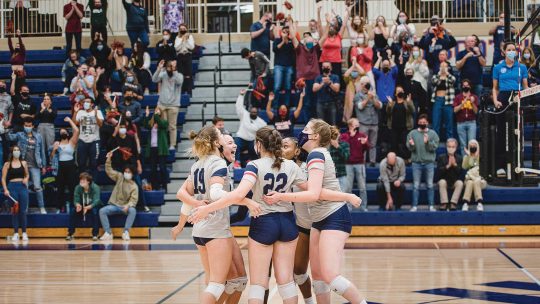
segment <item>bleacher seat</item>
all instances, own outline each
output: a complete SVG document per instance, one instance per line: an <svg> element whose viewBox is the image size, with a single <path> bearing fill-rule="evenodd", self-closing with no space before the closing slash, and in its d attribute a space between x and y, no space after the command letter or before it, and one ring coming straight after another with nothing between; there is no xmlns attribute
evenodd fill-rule
<svg viewBox="0 0 540 304"><path fill-rule="evenodd" d="M37 228L67 228L69 223L69 214L28 214L28 227ZM159 213L152 213L138 212L134 222L133 227L157 227L159 224L158 220L159 216ZM109 217L110 221L111 227L123 227L125 222L126 216L118 215L114 215ZM11 228L12 226L11 215L7 214L0 214L0 228ZM76 227L91 227L90 221L83 222L82 220L76 223Z"/></svg>

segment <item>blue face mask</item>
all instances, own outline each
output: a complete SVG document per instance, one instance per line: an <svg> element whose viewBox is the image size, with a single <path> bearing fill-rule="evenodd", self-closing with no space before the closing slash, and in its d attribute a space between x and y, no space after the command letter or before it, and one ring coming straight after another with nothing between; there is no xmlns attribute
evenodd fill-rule
<svg viewBox="0 0 540 304"><path fill-rule="evenodd" d="M310 134L308 134L303 131L298 135L297 139L298 141L298 147L302 148L306 143L310 140L309 137Z"/></svg>
<svg viewBox="0 0 540 304"><path fill-rule="evenodd" d="M508 51L506 54L506 56L508 59L513 61L515 59L516 55L516 51Z"/></svg>
<svg viewBox="0 0 540 304"><path fill-rule="evenodd" d="M312 49L314 47L314 43L312 42L308 42L307 41L306 46L308 49Z"/></svg>
<svg viewBox="0 0 540 304"><path fill-rule="evenodd" d="M354 79L358 78L359 75L358 72L352 71L354 72L351 72L350 76Z"/></svg>
<svg viewBox="0 0 540 304"><path fill-rule="evenodd" d="M128 83L129 82L130 83L134 81L134 77L130 76L129 75L126 79Z"/></svg>
<svg viewBox="0 0 540 304"><path fill-rule="evenodd" d="M97 46L97 50L102 51L104 47L101 43L100 45Z"/></svg>
<svg viewBox="0 0 540 304"><path fill-rule="evenodd" d="M24 129L26 133L30 133L33 129L32 127L24 127Z"/></svg>

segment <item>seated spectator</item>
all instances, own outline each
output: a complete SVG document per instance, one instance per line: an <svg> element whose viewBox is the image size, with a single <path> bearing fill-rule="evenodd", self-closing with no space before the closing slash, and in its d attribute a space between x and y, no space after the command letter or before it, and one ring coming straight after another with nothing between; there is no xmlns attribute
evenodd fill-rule
<svg viewBox="0 0 540 304"><path fill-rule="evenodd" d="M345 91L344 110L343 117L343 121L348 121L352 116L354 108L354 98L357 93L361 91L361 79L365 74L359 63L355 63L344 73L343 78L346 86Z"/></svg>
<svg viewBox="0 0 540 304"><path fill-rule="evenodd" d="M254 160L258 158L254 148L254 143L257 131L268 124L263 119L258 116L259 114L257 107L251 107L249 111L244 108L245 90L241 90L235 105L237 114L240 121L240 124L235 139L237 147L235 155L236 162L235 163L235 167L244 167L248 160ZM241 153L245 150L247 150L247 158L241 158Z"/></svg>
<svg viewBox="0 0 540 304"><path fill-rule="evenodd" d="M129 68L134 72L139 83L145 96L149 94L149 86L151 82L151 77L152 75L150 71L151 60L150 56L145 47L141 42L136 42L134 46L129 65ZM138 95L143 95L142 92ZM126 79L130 76L128 75Z"/></svg>
<svg viewBox="0 0 540 304"><path fill-rule="evenodd" d="M304 92L300 93L300 97L298 105L294 112L290 112L290 109L285 105L281 105L278 110L276 115L272 110L272 105L274 98L274 93L270 93L266 109L266 113L269 120L269 124L273 125L275 129L279 131L282 137L283 138L294 137L294 127L297 120L301 113L303 105L303 100L305 96Z"/></svg>
<svg viewBox="0 0 540 304"><path fill-rule="evenodd" d="M8 146L6 142L6 138L5 134L11 126L13 117L14 108L10 94L7 93L7 89L5 81L0 80L0 161L4 161L4 156L8 156Z"/></svg>
<svg viewBox="0 0 540 304"><path fill-rule="evenodd" d="M449 30L443 27L441 21L437 15L433 15L431 19L431 26L425 30L423 36L419 42L419 46L424 50L426 60L430 69L435 73L433 74L438 73L439 69L440 61L438 60L441 50L449 50L457 45L457 43L455 39Z"/></svg>
<svg viewBox="0 0 540 304"><path fill-rule="evenodd" d="M480 48L480 39L475 35L467 36L465 43L466 49L458 53L456 59L456 66L460 73L461 79L468 79L472 88L472 92L477 96L482 96L483 84L483 68L486 64L486 60Z"/></svg>
<svg viewBox="0 0 540 304"><path fill-rule="evenodd" d="M414 105L410 95L407 96L402 86L397 86L395 91L396 97L395 102L393 99L389 99L386 109L387 125L391 135L390 142L391 151L393 151L400 157L405 160L409 161L410 157L410 153L406 146L407 136L410 130L412 130L414 126L414 119L413 117L415 113Z"/></svg>
<svg viewBox="0 0 540 304"><path fill-rule="evenodd" d="M122 85L124 81L124 72L128 69L129 61L128 57L124 54L124 43L117 41L115 41L112 45L113 54L112 67L114 69L111 75L111 85L114 92L121 92Z"/></svg>
<svg viewBox="0 0 540 304"><path fill-rule="evenodd" d="M440 197L440 210L445 211L449 210L454 211L457 209L457 205L463 189L463 182L461 179L461 168L462 158L457 152L458 143L453 137L446 140L446 153L442 154L437 157L437 168L439 180L438 184ZM453 189L453 193L449 201L448 197L448 189Z"/></svg>
<svg viewBox="0 0 540 304"><path fill-rule="evenodd" d="M169 39L174 43L180 29L180 25L184 23L183 13L185 8L184 0L169 0L164 3L163 9L163 16L164 22L163 26L164 32L167 31L170 36ZM173 58L165 59L164 57L159 60L174 60Z"/></svg>
<svg viewBox="0 0 540 304"><path fill-rule="evenodd" d="M266 82L266 78L268 74L270 62L268 58L263 53L256 51L251 51L245 47L241 52L242 58L247 59L249 63L251 71L250 83L253 89L257 88L257 83L259 78L261 78L265 84Z"/></svg>
<svg viewBox="0 0 540 304"><path fill-rule="evenodd" d="M294 46L290 37L289 27L287 26L282 28L281 37L276 38L273 42L273 50L275 54L273 76L274 74L274 84L273 93L277 103L273 106L276 108L281 105L285 105L286 107L290 107L291 90L295 63L295 53ZM284 100L281 99L281 90L285 90Z"/></svg>
<svg viewBox="0 0 540 304"><path fill-rule="evenodd" d="M34 130L33 121L31 118L25 118L24 123L24 131L14 133L13 131L7 134L8 140L16 142L16 145L20 148L22 160L26 161L27 166L37 199L38 206L41 214L46 214L43 192L41 181L42 174L45 174L46 156L42 136Z"/></svg>
<svg viewBox="0 0 540 304"><path fill-rule="evenodd" d="M386 157L381 161L379 169L380 175L378 179L377 190L379 202L379 210L383 210L388 211L392 210L399 211L404 201L405 195L405 187L404 183L406 176L406 169L404 160L393 152L389 152Z"/></svg>
<svg viewBox="0 0 540 304"><path fill-rule="evenodd" d="M105 232L99 240L104 241L113 240L112 230L109 223L109 216L117 214L127 215L122 236L122 240L130 240L129 230L131 229L137 213L135 207L137 204L139 193L136 183L133 181L134 169L128 166L124 166L124 170L121 172L116 171L112 168L111 159L113 153L109 152L106 157L107 157L105 166L107 175L115 182L115 185L107 205L99 210L99 215L102 226Z"/></svg>
<svg viewBox="0 0 540 304"><path fill-rule="evenodd" d="M462 93L458 94L454 100L453 106L457 124L457 132L459 140L461 155L465 155L464 150L470 140L476 139L477 126L476 124L479 102L479 98L472 93L472 85L468 79L462 79L461 86Z"/></svg>
<svg viewBox="0 0 540 304"><path fill-rule="evenodd" d="M350 158L350 147L348 142L339 139L340 135L339 130L336 126L332 126L331 138L329 150L332 159L335 165L336 175L339 181L341 191L346 192L349 187L348 174L346 167L346 165ZM348 203L349 212L352 210L352 205ZM367 201L366 204L367 207Z"/></svg>
<svg viewBox="0 0 540 304"><path fill-rule="evenodd" d="M118 105L118 110L122 113L130 112L131 120L134 123L138 125L142 122L143 117L143 113L140 102L135 99L136 94L134 90L128 87L125 91L124 96L121 101Z"/></svg>
<svg viewBox="0 0 540 304"><path fill-rule="evenodd" d="M19 70L23 70L26 59L26 49L24 44L22 40L22 36L20 30L16 30L16 37L18 37L18 43L13 47L12 37L8 34L8 45L10 53L10 63L12 71Z"/></svg>
<svg viewBox="0 0 540 304"><path fill-rule="evenodd" d="M85 64L83 64L78 67L77 71L77 75L72 79L70 86L70 91L73 92L80 88L88 94L90 98L94 99L95 98L93 90L94 83L95 77L88 73L88 66Z"/></svg>
<svg viewBox="0 0 540 304"><path fill-rule="evenodd" d="M12 97L12 102L14 106L13 116L12 123L13 121L14 132L22 131L24 121L27 119L31 120L35 119L36 113L36 105L31 101L29 87L25 85L20 88L20 93Z"/></svg>
<svg viewBox="0 0 540 304"><path fill-rule="evenodd" d="M317 102L317 118L322 119L331 125L336 125L337 107L337 102L339 98L340 86L340 81L338 76L332 73L332 62L323 62L322 67L322 74L317 77L313 86L313 92L315 93Z"/></svg>
<svg viewBox="0 0 540 304"><path fill-rule="evenodd" d="M382 104L375 93L371 90L371 86L368 78L364 76L361 81L361 91L355 95L354 101L356 116L360 124L359 131L367 135L369 142L369 157L370 167L374 167L376 160L376 148L379 126L378 128L379 120L379 112L382 107Z"/></svg>
<svg viewBox="0 0 540 304"><path fill-rule="evenodd" d="M43 140L43 144L46 149L52 146L55 141L55 120L57 115L57 111L52 105L52 100L50 96L46 94L43 99L40 110L37 112L36 119L40 121L37 129ZM44 160L47 165L51 164L49 158L47 158Z"/></svg>
<svg viewBox="0 0 540 304"><path fill-rule="evenodd" d="M75 223L77 219L85 221L89 219L92 224L92 240L97 242L99 233L99 209L102 204L100 196L101 196L101 191L99 186L93 180L92 176L85 172L84 172L79 175L79 184L74 188L73 199L73 203L70 205L68 233L66 240L70 241L74 239L75 229Z"/></svg>
<svg viewBox="0 0 540 304"><path fill-rule="evenodd" d="M428 129L428 118L426 114L421 114L418 118L418 128L411 131L407 137L407 147L412 153L413 187L413 192L411 212L416 212L419 199L419 191L422 175L424 175L427 187L429 210L432 211L436 211L434 204L434 192L433 183L435 167L436 150L439 144L439 137L435 131Z"/></svg>
<svg viewBox="0 0 540 304"><path fill-rule="evenodd" d="M395 23L392 27L390 31L390 35L393 39L394 43L401 45L403 43L413 46L414 44L416 29L414 24L410 23L408 14L404 11L400 11L395 21Z"/></svg>
<svg viewBox="0 0 540 304"><path fill-rule="evenodd" d="M181 89L183 81L183 76L176 71L176 66L173 61L167 62L165 67L165 61L161 60L159 63L157 69L152 78L153 82L158 84L160 88L160 92L158 101L158 105L161 110L162 118L168 121L169 125L169 141L170 145L169 150L176 150L177 136L177 119L180 107Z"/></svg>
<svg viewBox="0 0 540 304"><path fill-rule="evenodd" d="M95 57L91 55L92 56L89 56L85 62L85 63L88 67L88 71L90 75L92 70L94 72L93 74L95 74L95 70L97 62ZM94 76L96 75L92 75Z"/></svg>
<svg viewBox="0 0 540 304"><path fill-rule="evenodd" d="M192 66L192 53L195 48L194 36L188 32L187 24L181 24L179 27L179 34L176 38L174 45L176 50L177 57L176 66L178 72L182 74L184 78L184 81L182 85L182 93L192 94L192 73L193 75Z"/></svg>
<svg viewBox="0 0 540 304"><path fill-rule="evenodd" d="M126 12L126 29L132 48L139 39L146 48L149 44L149 38L148 36L150 32L149 27L148 10L142 6L142 0L133 0L132 3L128 3L126 0L122 0L122 3Z"/></svg>
<svg viewBox="0 0 540 304"><path fill-rule="evenodd" d="M350 148L349 156L346 161L346 176L347 182L341 190L347 193L352 193L355 179L356 178L362 201L361 207L363 211L367 211L367 205L368 201L366 183L365 153L369 150L370 146L368 142L368 136L360 131L360 124L357 118L351 118L347 123L348 127L348 131L342 134L340 139L348 144Z"/></svg>
<svg viewBox="0 0 540 304"><path fill-rule="evenodd" d="M386 23L385 16L379 15L372 26L372 30L370 34L370 40L374 40L373 52L374 50L374 55L373 62L377 62L379 58L379 54L385 51L389 47L388 40L390 36L389 29Z"/></svg>
<svg viewBox="0 0 540 304"><path fill-rule="evenodd" d="M2 183L3 193L11 206L12 222L14 233L11 239L14 243L19 240L19 236L18 232L20 227L22 231L22 241L28 241L28 236L26 232L27 226L27 217L29 201L28 187L29 173L27 161L22 160L20 148L16 145L11 147L11 152L3 165L2 174Z"/></svg>
<svg viewBox="0 0 540 304"><path fill-rule="evenodd" d="M446 138L453 138L454 134L453 129L454 119L453 115L454 111L453 104L455 97L455 91L454 86L456 78L448 72L450 70L446 62L442 62L438 73L432 77L433 94L432 95L433 111L432 115L433 123L433 129L437 134L441 134L441 125L443 125L446 133Z"/></svg>
<svg viewBox="0 0 540 304"><path fill-rule="evenodd" d="M475 139L468 142L468 149L465 149L465 155L462 166L467 172L465 178L465 188L463 196L463 202L462 211L469 211L469 206L472 202L472 196L474 193L474 197L477 203L477 211L483 211L483 201L482 190L487 187L487 183L480 174L479 167L480 163L479 162L480 155L479 144Z"/></svg>
<svg viewBox="0 0 540 304"><path fill-rule="evenodd" d="M90 98L85 98L82 104L84 108L80 109L80 105L76 103L74 115L75 119L74 120L79 127L80 131L79 141L77 145L77 161L80 173L85 172L89 172L94 177L96 176L97 168L97 161L100 144L100 129L103 124L104 117L101 111L94 107L94 101Z"/></svg>
<svg viewBox="0 0 540 304"><path fill-rule="evenodd" d="M145 150L145 156L149 161L151 170L150 177L150 181L153 190L163 189L167 192L168 173L166 165L166 160L169 155L168 144L168 137L167 133L168 127L168 122L161 118L160 108L157 106L152 116L148 107L146 109L145 126L150 132ZM158 173L158 164L159 166L159 176Z"/></svg>
<svg viewBox="0 0 540 304"><path fill-rule="evenodd" d="M379 53L378 59L372 71L376 82L377 82L376 92L379 100L385 104L393 97L396 86L398 74L398 69L393 60L389 59L382 59Z"/></svg>
<svg viewBox="0 0 540 304"><path fill-rule="evenodd" d="M62 68L62 80L64 83L64 95L66 95L70 89L73 78L77 77L79 67L87 60L83 57L75 50L69 52L69 56L66 60Z"/></svg>
<svg viewBox="0 0 540 304"><path fill-rule="evenodd" d="M419 82L422 86L423 90L427 92L428 91L429 69L427 63L424 59L423 52L417 45L412 48L412 55L409 59L405 66L405 70L409 69L413 69L413 80Z"/></svg>
<svg viewBox="0 0 540 304"><path fill-rule="evenodd" d="M168 61L175 60L176 60L176 51L174 47L175 36L173 40L170 30L164 29L162 33L163 33L162 40L158 41L155 48L158 55L158 62L162 60ZM176 37L177 33L176 31L175 35Z"/></svg>
<svg viewBox="0 0 540 304"><path fill-rule="evenodd" d="M122 92L124 94L126 93L128 89L132 91L133 93L133 98L141 102L144 98L143 93L144 95L144 91L142 85L139 83L138 78L135 73L135 72L131 70L127 70L125 73L125 82L123 83Z"/></svg>
<svg viewBox="0 0 540 304"><path fill-rule="evenodd" d="M216 115L212 120L212 124L224 135L229 135L232 133L225 129L225 121L223 118Z"/></svg>

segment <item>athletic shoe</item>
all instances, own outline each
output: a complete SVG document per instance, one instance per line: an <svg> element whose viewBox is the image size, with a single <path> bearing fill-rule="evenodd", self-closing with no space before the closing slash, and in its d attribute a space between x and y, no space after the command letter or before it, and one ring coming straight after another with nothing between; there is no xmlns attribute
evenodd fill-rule
<svg viewBox="0 0 540 304"><path fill-rule="evenodd" d="M169 150L175 150L177 149L173 146L171 146L170 145Z"/></svg>
<svg viewBox="0 0 540 304"><path fill-rule="evenodd" d="M47 214L46 209L42 207L40 209L40 213L43 214Z"/></svg>
<svg viewBox="0 0 540 304"><path fill-rule="evenodd" d="M417 208L418 207L414 206L410 208L410 212L416 212L417 210Z"/></svg>
<svg viewBox="0 0 540 304"><path fill-rule="evenodd" d="M67 241L71 241L75 238L71 235L67 235L65 239Z"/></svg>
<svg viewBox="0 0 540 304"><path fill-rule="evenodd" d="M22 233L22 241L26 242L30 240L29 239L27 233Z"/></svg>
<svg viewBox="0 0 540 304"><path fill-rule="evenodd" d="M92 239L94 241L98 241L99 240L98 236L93 236Z"/></svg>
<svg viewBox="0 0 540 304"><path fill-rule="evenodd" d="M429 211L432 212L436 212L437 211L435 207L433 206L429 206Z"/></svg>
<svg viewBox="0 0 540 304"><path fill-rule="evenodd" d="M502 176L502 177L506 176L506 171L503 169L498 169L496 172L496 173L498 177Z"/></svg>
<svg viewBox="0 0 540 304"><path fill-rule="evenodd" d="M462 207L462 211L463 211L467 212L469 209L468 203L464 203Z"/></svg>
<svg viewBox="0 0 540 304"><path fill-rule="evenodd" d="M113 235L107 232L106 232L101 236L100 240L102 241L106 241L113 240Z"/></svg>
<svg viewBox="0 0 540 304"><path fill-rule="evenodd" d="M151 213L151 211L149 207L147 206L144 207L144 212L149 213Z"/></svg>
<svg viewBox="0 0 540 304"><path fill-rule="evenodd" d="M364 212L368 212L369 211L368 208L364 207L365 208L362 208L363 213Z"/></svg>
<svg viewBox="0 0 540 304"><path fill-rule="evenodd" d="M130 240L130 236L128 231L124 231L122 235L122 239L125 241L129 241Z"/></svg>
<svg viewBox="0 0 540 304"><path fill-rule="evenodd" d="M68 96L69 94L69 90L66 86L63 90L63 94L64 96Z"/></svg>
<svg viewBox="0 0 540 304"><path fill-rule="evenodd" d="M11 239L11 240L15 242L18 241L19 241L19 235L18 233L14 233L14 234Z"/></svg>
<svg viewBox="0 0 540 304"><path fill-rule="evenodd" d="M481 211L480 212L484 211L484 208L482 203L480 201L477 205L477 211Z"/></svg>

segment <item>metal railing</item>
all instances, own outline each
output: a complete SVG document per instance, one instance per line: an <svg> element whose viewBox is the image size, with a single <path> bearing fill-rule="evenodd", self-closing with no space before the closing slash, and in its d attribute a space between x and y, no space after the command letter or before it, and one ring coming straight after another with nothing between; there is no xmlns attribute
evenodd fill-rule
<svg viewBox="0 0 540 304"><path fill-rule="evenodd" d="M203 104L201 111L201 117L202 127L204 127L206 125L205 110L207 103L206 99L205 101L204 99Z"/></svg>
<svg viewBox="0 0 540 304"><path fill-rule="evenodd" d="M221 35L219 36L218 45L218 59L219 77L219 83L221 86L222 82L222 56L223 56L221 48L221 44L223 39L223 35Z"/></svg>
<svg viewBox="0 0 540 304"><path fill-rule="evenodd" d="M213 87L214 91L214 115L217 115L217 90L218 86L217 81L217 76L218 66L215 66L213 73L213 77L214 83Z"/></svg>

